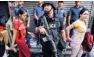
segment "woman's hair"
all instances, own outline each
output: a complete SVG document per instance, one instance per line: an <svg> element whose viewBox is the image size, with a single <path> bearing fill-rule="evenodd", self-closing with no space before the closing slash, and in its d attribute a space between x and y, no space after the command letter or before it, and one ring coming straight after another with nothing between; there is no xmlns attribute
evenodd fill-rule
<svg viewBox="0 0 94 57"><path fill-rule="evenodd" d="M18 18L20 14L21 15L24 14L24 10L23 9L19 9L17 14Z"/></svg>
<svg viewBox="0 0 94 57"><path fill-rule="evenodd" d="M20 15L24 14L24 10L20 9L19 8L17 15L19 18L19 14ZM22 36L20 30L19 31L19 38L23 37Z"/></svg>
<svg viewBox="0 0 94 57"><path fill-rule="evenodd" d="M90 11L86 8L82 8L82 9L79 14L79 18L80 16L80 15L84 13L86 11Z"/></svg>

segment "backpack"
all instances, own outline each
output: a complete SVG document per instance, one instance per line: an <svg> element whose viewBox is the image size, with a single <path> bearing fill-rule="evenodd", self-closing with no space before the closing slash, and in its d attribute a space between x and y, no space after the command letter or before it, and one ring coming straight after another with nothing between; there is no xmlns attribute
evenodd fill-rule
<svg viewBox="0 0 94 57"><path fill-rule="evenodd" d="M82 43L83 49L88 52L90 52L92 50L93 44L93 36L88 32L86 32L85 35L84 39Z"/></svg>

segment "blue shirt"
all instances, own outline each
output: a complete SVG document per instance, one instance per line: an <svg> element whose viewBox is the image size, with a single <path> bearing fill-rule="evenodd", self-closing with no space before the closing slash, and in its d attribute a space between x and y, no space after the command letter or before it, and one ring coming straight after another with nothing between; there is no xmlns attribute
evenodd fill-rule
<svg viewBox="0 0 94 57"><path fill-rule="evenodd" d="M79 15L80 11L83 7L84 6L80 6L78 7L75 6L71 8L69 14L70 17L71 15L71 21L75 21L75 20L79 19Z"/></svg>
<svg viewBox="0 0 94 57"><path fill-rule="evenodd" d="M44 13L42 7L41 7L37 5L37 6L34 7L33 14L36 14L38 17L39 19Z"/></svg>
<svg viewBox="0 0 94 57"><path fill-rule="evenodd" d="M25 11L26 15L26 17L30 16L29 13L25 7L18 7L18 6L14 8L12 15L13 17L17 17L18 10L21 9Z"/></svg>
<svg viewBox="0 0 94 57"><path fill-rule="evenodd" d="M62 8L57 8L55 12L57 18L59 18L62 22L63 24L64 21L64 17L66 17L66 11Z"/></svg>
<svg viewBox="0 0 94 57"><path fill-rule="evenodd" d="M62 18L66 17L66 13L64 9L62 8L59 9L58 7L56 10L56 16Z"/></svg>

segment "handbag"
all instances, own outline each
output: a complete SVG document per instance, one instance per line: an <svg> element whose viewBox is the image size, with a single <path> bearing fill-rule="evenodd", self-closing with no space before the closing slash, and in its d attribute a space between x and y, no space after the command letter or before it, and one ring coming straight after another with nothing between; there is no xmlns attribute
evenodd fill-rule
<svg viewBox="0 0 94 57"><path fill-rule="evenodd" d="M82 43L83 50L88 51L86 52L90 52L92 50L93 46L93 35L89 33L91 32L86 32L84 38L83 42Z"/></svg>

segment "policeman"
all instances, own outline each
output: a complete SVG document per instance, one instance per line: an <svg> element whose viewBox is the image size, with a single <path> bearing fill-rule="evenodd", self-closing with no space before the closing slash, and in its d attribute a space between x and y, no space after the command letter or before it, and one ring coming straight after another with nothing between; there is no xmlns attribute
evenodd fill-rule
<svg viewBox="0 0 94 57"><path fill-rule="evenodd" d="M66 23L66 19L67 15L66 17L66 12L63 6L64 1L63 3L63 1L58 1L58 6L55 11L56 14L55 14L57 18L61 19L62 24L63 23L62 25L65 29ZM64 39L65 35L64 37L65 32L63 32L63 36L62 36L64 41L66 41L65 37Z"/></svg>
<svg viewBox="0 0 94 57"><path fill-rule="evenodd" d="M40 35L41 39L42 49L43 53L43 57L57 57L57 51L56 44L58 43L59 37L59 30L61 33L64 32L62 24L62 22L60 22L61 20L55 17L55 12L56 6L55 8L55 3L51 1L45 1L42 6L44 11L44 15L40 17L40 19L38 21L38 30L41 36ZM47 25L48 23L48 27ZM49 30L48 28L49 26ZM51 36L53 37L50 37Z"/></svg>

